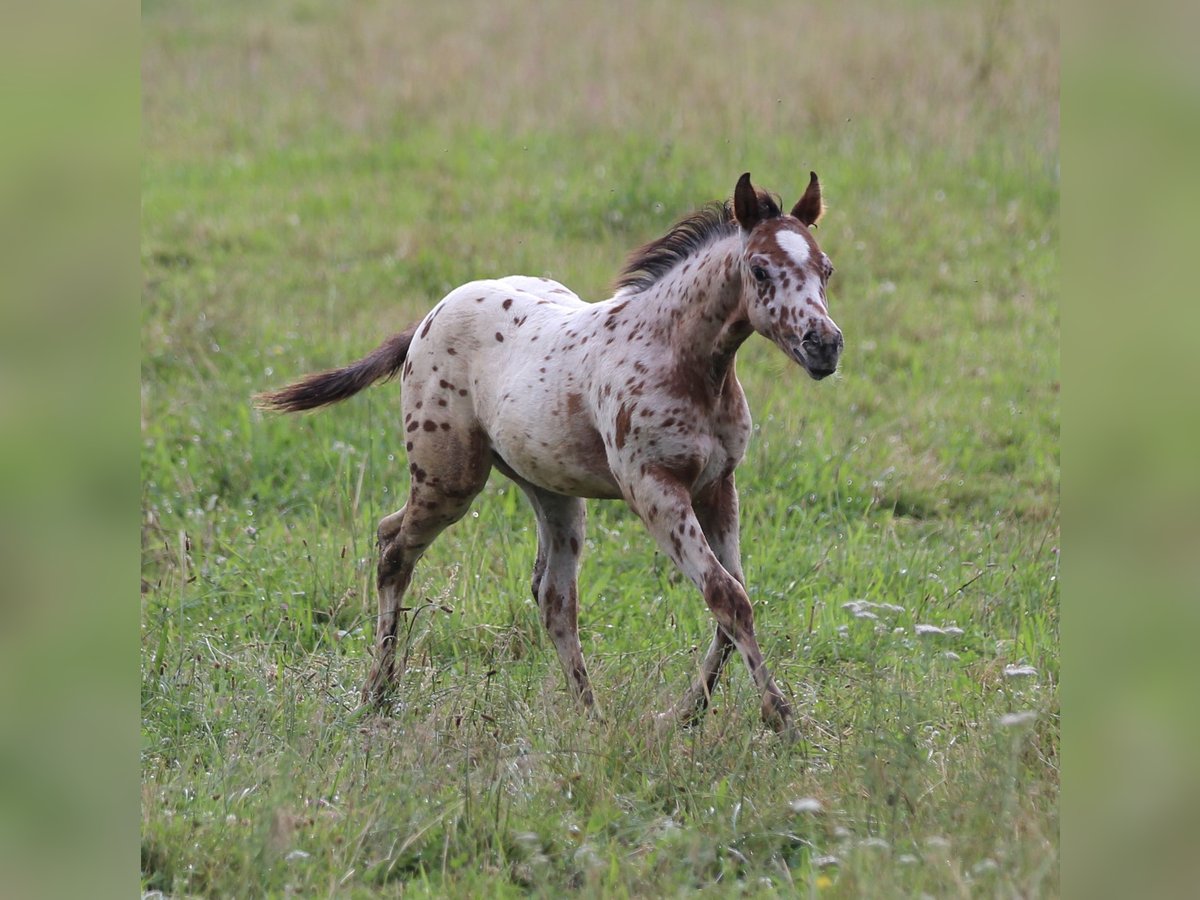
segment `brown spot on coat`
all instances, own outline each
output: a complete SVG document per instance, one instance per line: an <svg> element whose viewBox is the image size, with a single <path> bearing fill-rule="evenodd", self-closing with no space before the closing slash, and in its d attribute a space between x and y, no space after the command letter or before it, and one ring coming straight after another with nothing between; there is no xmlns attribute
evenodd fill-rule
<svg viewBox="0 0 1200 900"><path fill-rule="evenodd" d="M622 403L616 417L615 424L614 442L617 449L622 449L625 444L626 438L630 430L633 410L628 404Z"/></svg>
<svg viewBox="0 0 1200 900"><path fill-rule="evenodd" d="M601 477L611 479L611 475L604 441L599 432L592 427L572 429L573 436L572 447L576 459L588 471Z"/></svg>

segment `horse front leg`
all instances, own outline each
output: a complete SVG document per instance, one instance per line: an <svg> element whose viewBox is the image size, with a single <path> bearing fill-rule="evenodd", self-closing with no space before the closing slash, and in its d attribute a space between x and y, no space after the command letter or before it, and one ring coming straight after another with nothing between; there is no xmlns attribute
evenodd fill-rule
<svg viewBox="0 0 1200 900"><path fill-rule="evenodd" d="M680 479L661 467L654 467L639 481L626 487L626 496L662 549L700 590L717 623L718 632L702 663L700 677L674 711L686 716L695 714L696 706L695 693L707 698L729 650L726 641L741 655L762 698L761 710L764 721L778 732L788 731L791 718L790 706L765 665L754 631L752 607L742 583L741 566L729 554L736 556L736 499L733 506L732 527L715 532L719 546L735 570L731 572L718 557L693 506L689 492ZM729 518L730 507L704 507L711 528L719 508ZM733 482L729 480L729 492L733 492Z"/></svg>
<svg viewBox="0 0 1200 900"><path fill-rule="evenodd" d="M739 502L733 474L721 479L692 503L703 533L720 564L745 589L745 580L740 559L739 532ZM727 631L718 624L715 628L714 636L701 662L697 676L673 711L676 717L691 724L706 710L726 662L734 649L734 645Z"/></svg>

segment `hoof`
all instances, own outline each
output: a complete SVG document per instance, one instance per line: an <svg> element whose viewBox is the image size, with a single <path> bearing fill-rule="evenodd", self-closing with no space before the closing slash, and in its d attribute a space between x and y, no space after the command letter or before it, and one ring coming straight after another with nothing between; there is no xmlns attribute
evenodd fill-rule
<svg viewBox="0 0 1200 900"><path fill-rule="evenodd" d="M578 699L577 703L588 721L603 724L606 722L606 718L599 706L594 700L590 694L586 696Z"/></svg>
<svg viewBox="0 0 1200 900"><path fill-rule="evenodd" d="M386 711L389 705L386 698L382 694L368 692L368 690L364 688L360 695L361 704L360 709L368 713L382 714Z"/></svg>
<svg viewBox="0 0 1200 900"><path fill-rule="evenodd" d="M776 733L782 744L789 747L797 745L801 741L801 736L799 730L794 723L790 721L781 728L776 729Z"/></svg>
<svg viewBox="0 0 1200 900"><path fill-rule="evenodd" d="M379 671L373 669L362 689L360 694L362 706L383 713L389 706L393 696L395 687L390 678L386 677Z"/></svg>
<svg viewBox="0 0 1200 900"><path fill-rule="evenodd" d="M649 737L650 745L656 747L662 745L670 740L679 727L680 721L678 714L674 709L652 715Z"/></svg>
<svg viewBox="0 0 1200 900"><path fill-rule="evenodd" d="M775 694L768 693L764 695L761 710L763 722L779 734L792 730L790 706L782 696Z"/></svg>

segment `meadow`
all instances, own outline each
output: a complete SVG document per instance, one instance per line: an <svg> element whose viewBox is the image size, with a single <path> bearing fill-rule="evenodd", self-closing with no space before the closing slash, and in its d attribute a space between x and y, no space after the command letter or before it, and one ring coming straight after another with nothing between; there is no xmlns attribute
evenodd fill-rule
<svg viewBox="0 0 1200 900"><path fill-rule="evenodd" d="M1059 679L1058 35L1055 9L1029 0L732 4L618 0L597 5L503 2L322 4L311 0L191 3L143 3L141 507L142 891L175 896L674 896L1053 896L1058 893ZM401 648L404 665L396 709L381 718L356 709L372 643L375 523L402 504L408 486L395 383L314 415L284 418L252 410L252 393L360 356L468 279L517 273L552 276L588 299L605 299L626 254L699 205L728 196L742 171L792 204L813 169L820 174L829 209L816 235L837 267L828 295L847 344L839 375L817 384L761 337L744 344L737 363L756 426L740 471L743 558L763 652L797 712L802 740L789 746L762 726L746 670L734 660L699 725L661 734L652 719L683 691L712 632L708 610L623 504L592 502L580 582L582 643L604 716L589 720L576 710L528 589L536 542L533 517L522 494L496 473L469 516L441 536L416 571Z"/></svg>

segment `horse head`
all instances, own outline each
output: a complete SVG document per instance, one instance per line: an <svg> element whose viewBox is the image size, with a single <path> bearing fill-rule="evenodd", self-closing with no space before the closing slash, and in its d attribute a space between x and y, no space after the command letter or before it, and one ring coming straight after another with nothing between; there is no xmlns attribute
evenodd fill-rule
<svg viewBox="0 0 1200 900"><path fill-rule="evenodd" d="M743 236L743 296L749 321L754 330L771 340L818 381L834 373L844 345L842 333L827 311L826 285L834 270L828 256L822 251L810 231L823 212L820 183L815 171L803 196L786 216L771 195L752 186L749 172L740 177L734 192L734 212Z"/></svg>

